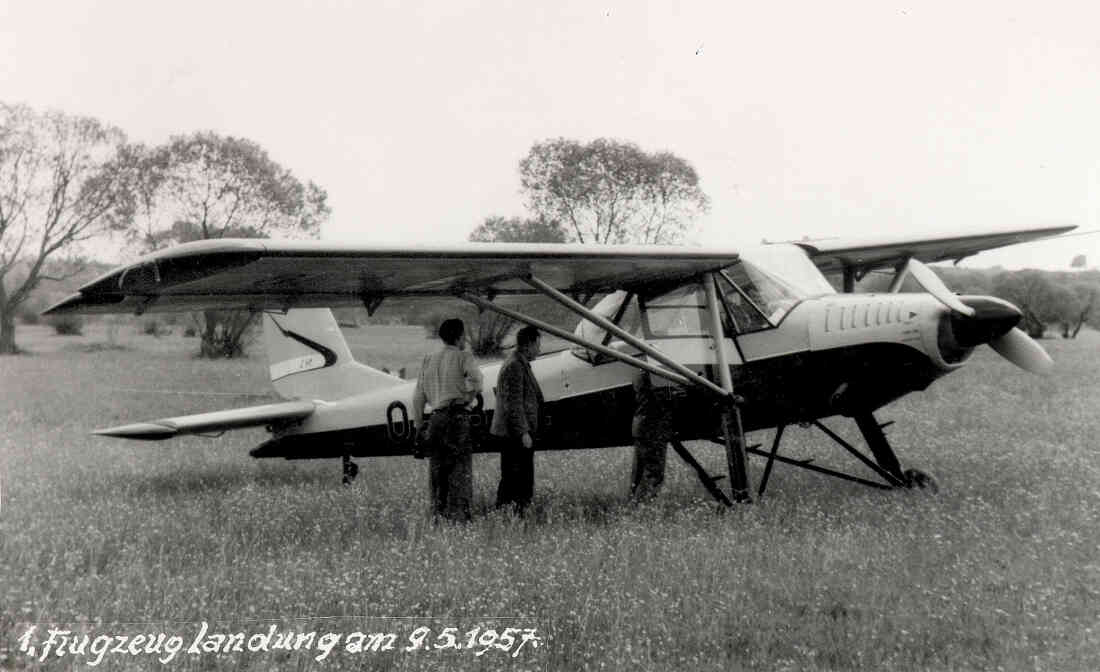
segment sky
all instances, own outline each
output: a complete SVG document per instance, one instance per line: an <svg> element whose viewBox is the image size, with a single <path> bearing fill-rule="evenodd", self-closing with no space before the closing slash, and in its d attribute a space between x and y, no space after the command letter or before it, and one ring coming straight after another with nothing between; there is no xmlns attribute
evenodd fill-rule
<svg viewBox="0 0 1100 672"><path fill-rule="evenodd" d="M1100 230L1100 3L1016 2L650 2L217 2L157 3L140 0L69 2L0 0L0 100L95 117L122 128L132 140L154 143L202 129L254 140L297 176L326 188L333 214L322 230L323 239L391 243L459 243L489 215L527 216L519 189L518 162L536 142L560 136L585 141L605 137L634 142L646 151L670 151L692 163L712 204L690 239L695 244L736 246L776 240L885 234L944 234L1057 224ZM1066 268L1077 253L1100 266L1100 235L1029 244L977 255L963 265Z"/></svg>

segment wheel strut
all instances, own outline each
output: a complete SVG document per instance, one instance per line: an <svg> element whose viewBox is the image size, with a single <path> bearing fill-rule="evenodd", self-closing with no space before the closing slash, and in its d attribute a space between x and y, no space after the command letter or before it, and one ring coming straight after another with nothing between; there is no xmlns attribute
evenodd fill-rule
<svg viewBox="0 0 1100 672"><path fill-rule="evenodd" d="M901 468L899 461L883 431L883 426L874 417L872 413L868 412L855 415L854 418L860 431L867 443L878 465L901 483L906 483L906 478Z"/></svg>

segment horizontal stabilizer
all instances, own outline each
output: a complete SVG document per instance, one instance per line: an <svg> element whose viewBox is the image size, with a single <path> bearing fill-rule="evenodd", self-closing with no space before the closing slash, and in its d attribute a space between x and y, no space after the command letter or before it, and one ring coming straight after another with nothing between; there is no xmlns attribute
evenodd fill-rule
<svg viewBox="0 0 1100 672"><path fill-rule="evenodd" d="M312 414L315 409L315 403L306 401L290 401L286 402L183 416L96 430L92 433L98 435L143 440L161 440L187 434L196 434L300 420Z"/></svg>

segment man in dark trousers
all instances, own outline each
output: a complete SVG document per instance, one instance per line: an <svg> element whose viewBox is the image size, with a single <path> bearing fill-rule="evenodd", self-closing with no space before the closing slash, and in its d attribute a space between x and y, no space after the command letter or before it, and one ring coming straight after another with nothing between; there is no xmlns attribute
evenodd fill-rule
<svg viewBox="0 0 1100 672"><path fill-rule="evenodd" d="M667 453L667 445L672 435L672 419L668 404L658 396L648 372L639 370L633 380L636 406L632 422L632 436L634 440L634 457L630 490L631 500L644 503L657 495L664 481Z"/></svg>
<svg viewBox="0 0 1100 672"><path fill-rule="evenodd" d="M470 506L472 495L472 449L468 409L482 386L482 375L473 356L464 349L464 323L458 319L448 319L441 324L438 333L444 344L442 349L424 358L412 399L413 420L419 431L417 452L427 451L429 457L430 483L433 513L453 521L467 521L471 519ZM423 424L424 403L431 404L432 413L426 429Z"/></svg>
<svg viewBox="0 0 1100 672"><path fill-rule="evenodd" d="M490 431L497 439L501 454L501 474L496 503L497 507L513 505L522 515L533 498L534 480L534 445L539 427L539 417L544 397L530 365L540 352L540 335L536 327L526 326L517 332L515 350L500 369L496 387L496 405Z"/></svg>

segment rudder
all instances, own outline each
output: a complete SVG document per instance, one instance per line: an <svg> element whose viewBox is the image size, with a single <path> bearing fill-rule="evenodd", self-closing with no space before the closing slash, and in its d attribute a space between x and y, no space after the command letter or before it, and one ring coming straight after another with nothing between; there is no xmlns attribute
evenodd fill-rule
<svg viewBox="0 0 1100 672"><path fill-rule="evenodd" d="M401 378L387 374L355 361L332 312L326 308L291 309L284 315L269 312L263 315L265 345L269 361L270 379L277 393L287 399L318 399L330 401L380 388L402 384Z"/></svg>

